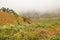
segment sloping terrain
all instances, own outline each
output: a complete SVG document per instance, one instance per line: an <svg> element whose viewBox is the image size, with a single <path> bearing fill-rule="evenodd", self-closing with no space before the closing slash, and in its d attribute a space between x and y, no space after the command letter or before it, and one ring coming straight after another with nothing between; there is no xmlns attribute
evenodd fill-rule
<svg viewBox="0 0 60 40"><path fill-rule="evenodd" d="M19 17L21 16L17 17L16 16L16 15L5 12L0 12L0 25L7 25L14 24L12 25L19 23L17 22L21 23L25 23L23 19L24 18Z"/></svg>
<svg viewBox="0 0 60 40"><path fill-rule="evenodd" d="M16 24L16 20L15 15L8 13L4 12L0 12L0 25L12 24Z"/></svg>
<svg viewBox="0 0 60 40"><path fill-rule="evenodd" d="M25 22L23 18L19 16L18 17L15 15L10 13L4 12L0 12L0 25L11 25L9 24L15 25L19 23L19 24L28 25L29 25L29 23L28 22L30 21L27 21ZM36 23L33 22L31 23L30 24L34 25Z"/></svg>

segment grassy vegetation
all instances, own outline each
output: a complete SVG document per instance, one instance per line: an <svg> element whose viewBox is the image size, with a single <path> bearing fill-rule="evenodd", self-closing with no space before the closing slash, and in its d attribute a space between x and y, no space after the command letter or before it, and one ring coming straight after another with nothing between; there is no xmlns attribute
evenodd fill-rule
<svg viewBox="0 0 60 40"><path fill-rule="evenodd" d="M5 12L0 12L0 40L60 40L60 17L52 17L52 18L39 18L39 19L35 19L34 22L32 22L30 24L28 23L29 22L29 18L22 18L16 14L12 15L8 13L8 10L4 8L4 9L0 9ZM32 23L34 23L34 22L37 23L33 25ZM6 24L9 23L9 25L4 25ZM10 13L11 11L9 11ZM1 25L2 23L3 25ZM35 26L36 24L37 26ZM17 22L15 23L15 22ZM12 23L14 23L12 24ZM14 12L13 12L14 13ZM8 16L8 17L7 17ZM1 19L2 19L2 20ZM11 23L10 22L11 22ZM14 24L14 25L13 24ZM29 24L29 25L28 25Z"/></svg>
<svg viewBox="0 0 60 40"><path fill-rule="evenodd" d="M40 25L40 26L47 27L60 27L60 18L59 17L55 18L53 17L51 18L43 18L37 19L34 21Z"/></svg>
<svg viewBox="0 0 60 40"><path fill-rule="evenodd" d="M56 21L54 22L51 21L52 23L49 23L50 22L50 20L48 21L47 22L46 21L42 21L40 20L41 22L39 22L40 24L38 26L32 26L32 25L26 26L22 24L18 24L18 25L10 25L10 26L6 25L5 26L0 26L0 40L60 40L60 35L59 35L60 31L57 29L58 28L60 29L60 24L58 23ZM44 25L43 22L46 22ZM57 31L54 33L55 30ZM52 26L54 26L53 28ZM56 29L54 29L56 27ZM55 23L53 24L53 23ZM48 25L47 24L48 24ZM59 27L58 27L59 26ZM52 34L53 33L53 34Z"/></svg>

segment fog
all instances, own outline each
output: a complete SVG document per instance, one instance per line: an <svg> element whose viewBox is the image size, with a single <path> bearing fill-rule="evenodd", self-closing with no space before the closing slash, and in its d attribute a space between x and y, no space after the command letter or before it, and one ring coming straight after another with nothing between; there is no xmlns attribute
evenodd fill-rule
<svg viewBox="0 0 60 40"><path fill-rule="evenodd" d="M18 12L23 11L31 11L36 10L34 11L39 11L43 12L48 10L59 9L60 7L60 0L0 0L0 7L7 7L13 9Z"/></svg>

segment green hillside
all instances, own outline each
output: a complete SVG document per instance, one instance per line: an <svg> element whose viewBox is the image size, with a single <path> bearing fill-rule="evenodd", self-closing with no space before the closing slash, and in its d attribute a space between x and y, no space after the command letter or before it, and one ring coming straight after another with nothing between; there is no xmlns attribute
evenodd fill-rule
<svg viewBox="0 0 60 40"><path fill-rule="evenodd" d="M55 16L59 14L55 14L52 16L49 14L50 16L47 15L45 14L38 18L36 17L36 18L28 18L23 16L19 16L19 15L17 15L17 13L14 11L8 8L5 8L4 7L0 9L0 40L60 40L60 16ZM45 17L44 15L46 15ZM44 17L43 16L44 16ZM33 20L34 19L34 20Z"/></svg>

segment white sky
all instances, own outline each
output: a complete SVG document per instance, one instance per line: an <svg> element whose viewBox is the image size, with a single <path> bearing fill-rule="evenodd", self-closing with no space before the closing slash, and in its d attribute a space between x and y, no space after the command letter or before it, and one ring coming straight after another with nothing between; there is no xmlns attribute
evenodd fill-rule
<svg viewBox="0 0 60 40"><path fill-rule="evenodd" d="M60 0L0 0L0 7L4 7L2 6L7 7L8 7L15 10L16 11L22 11L31 10L35 10L44 11L54 9L60 8Z"/></svg>

